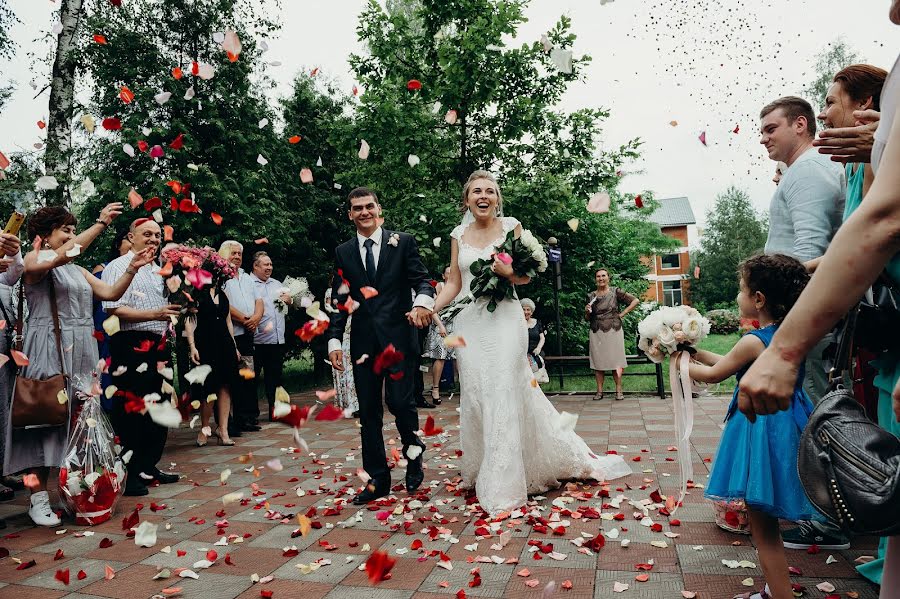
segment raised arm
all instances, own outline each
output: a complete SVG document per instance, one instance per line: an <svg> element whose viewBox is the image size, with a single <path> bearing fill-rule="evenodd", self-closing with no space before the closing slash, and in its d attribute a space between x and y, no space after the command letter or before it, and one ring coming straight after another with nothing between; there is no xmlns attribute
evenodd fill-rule
<svg viewBox="0 0 900 599"><path fill-rule="evenodd" d="M114 284L108 284L82 268L80 269L85 279L91 287L94 297L99 300L114 301L118 300L125 294L138 270L143 266L150 263L153 259L155 252L152 248L146 248L139 253L134 255L128 267L123 274L116 280Z"/></svg>
<svg viewBox="0 0 900 599"><path fill-rule="evenodd" d="M122 211L122 203L114 202L105 206L96 222L72 239L55 250L52 259L46 259L39 261L39 251L31 251L24 257L25 267L25 276L27 281L32 284L36 283L43 279L51 269L70 263L78 256L80 252L67 255L77 244L83 250L91 245L94 241Z"/></svg>

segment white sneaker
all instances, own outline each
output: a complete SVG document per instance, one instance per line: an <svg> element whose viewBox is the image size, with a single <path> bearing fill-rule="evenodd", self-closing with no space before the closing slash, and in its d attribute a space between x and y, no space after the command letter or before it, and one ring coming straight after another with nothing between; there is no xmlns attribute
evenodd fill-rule
<svg viewBox="0 0 900 599"><path fill-rule="evenodd" d="M36 525L50 527L59 525L61 521L54 511L51 509L48 491L41 491L32 494L30 500L30 507L28 514Z"/></svg>

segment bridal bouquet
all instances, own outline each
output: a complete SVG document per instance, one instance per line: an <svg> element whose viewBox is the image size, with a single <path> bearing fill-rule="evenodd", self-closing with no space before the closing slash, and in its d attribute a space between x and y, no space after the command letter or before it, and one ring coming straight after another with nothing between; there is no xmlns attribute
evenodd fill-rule
<svg viewBox="0 0 900 599"><path fill-rule="evenodd" d="M161 257L165 265L158 273L164 278L170 302L181 305L183 313L197 307L198 302L192 295L197 291L206 289L210 286L223 287L227 281L235 277L237 273L234 267L211 247L194 247L179 245L162 251Z"/></svg>
<svg viewBox="0 0 900 599"><path fill-rule="evenodd" d="M660 363L665 357L678 351L678 346L685 345L696 345L710 333L710 323L697 310L689 306L663 306L647 315L638 325L639 339L638 346L653 362Z"/></svg>
<svg viewBox="0 0 900 599"><path fill-rule="evenodd" d="M59 489L69 511L75 515L76 523L80 525L95 525L110 520L115 504L124 488L126 474L123 462L114 449L115 445L113 430L102 408L98 396L89 395L86 399L67 444L59 473Z"/></svg>
<svg viewBox="0 0 900 599"><path fill-rule="evenodd" d="M310 291L308 281L303 277L296 279L288 275L283 281L283 285L279 290L279 295L285 295L292 298L292 306L299 306L304 303L304 298L308 299L307 306L315 298ZM277 310L283 314L288 312L289 306L280 296L274 300L274 304Z"/></svg>
<svg viewBox="0 0 900 599"><path fill-rule="evenodd" d="M509 232L505 239L487 259L479 259L471 264L470 271L474 276L469 294L455 301L440 312L441 319L446 324L451 322L464 306L482 297L488 298L487 310L493 313L500 301L514 298L514 285L507 279L497 275L490 269L495 257L505 264L512 265L515 275L531 277L546 270L548 265L545 249L533 234L528 229L523 229L520 237L516 238L514 230Z"/></svg>

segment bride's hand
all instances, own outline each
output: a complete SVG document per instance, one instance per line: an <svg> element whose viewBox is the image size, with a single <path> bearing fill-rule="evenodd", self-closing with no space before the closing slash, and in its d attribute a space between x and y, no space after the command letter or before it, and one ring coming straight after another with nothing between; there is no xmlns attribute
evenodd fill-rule
<svg viewBox="0 0 900 599"><path fill-rule="evenodd" d="M497 276L502 277L508 279L514 276L514 272L513 268L511 264L505 264L497 257L495 257L491 267L492 272L494 272Z"/></svg>

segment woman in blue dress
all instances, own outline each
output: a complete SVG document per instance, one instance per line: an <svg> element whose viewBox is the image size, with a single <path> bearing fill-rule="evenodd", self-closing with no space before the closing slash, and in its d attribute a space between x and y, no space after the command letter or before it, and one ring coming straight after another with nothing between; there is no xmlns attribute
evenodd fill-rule
<svg viewBox="0 0 900 599"><path fill-rule="evenodd" d="M821 516L808 500L802 488L797 471L798 441L814 406L802 388L803 372L797 377L790 408L772 415L759 417L752 423L736 409L741 377L768 345L779 324L799 296L809 279L804 265L792 257L777 254L753 256L740 265L740 292L737 298L741 317L759 321L760 327L741 338L727 355L721 356L704 350L696 351L689 371L692 379L700 382L715 383L737 374L738 384L726 416L726 424L706 488L705 497L717 501L743 500L748 508L751 533L767 583L766 589L750 597L788 599L792 597L788 568L778 520L822 520Z"/></svg>

